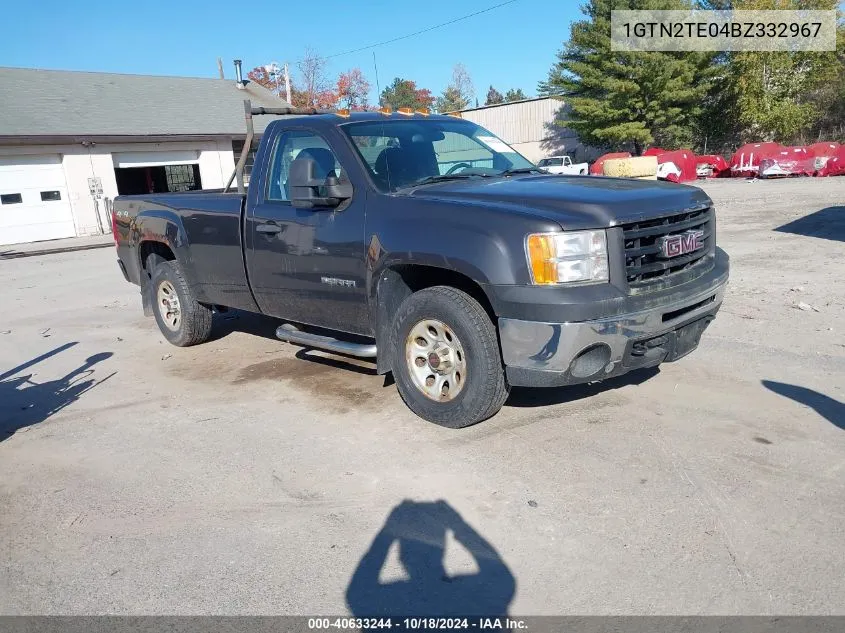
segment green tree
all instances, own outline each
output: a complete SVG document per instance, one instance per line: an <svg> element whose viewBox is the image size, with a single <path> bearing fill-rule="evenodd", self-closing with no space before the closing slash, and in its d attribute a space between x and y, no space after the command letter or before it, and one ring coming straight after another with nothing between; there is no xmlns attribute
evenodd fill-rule
<svg viewBox="0 0 845 633"><path fill-rule="evenodd" d="M610 50L610 8L651 9L688 9L691 3L680 0L653 1L645 0L589 0L584 8L586 19L571 24L570 38L558 55L558 60L551 69L547 80L537 86L541 95L562 95L571 109L571 119L561 124L575 131L586 144L605 147L629 147L638 155L649 143L675 147L691 144L694 138L703 99L708 91L708 66L712 55L697 53L625 52Z"/></svg>
<svg viewBox="0 0 845 633"><path fill-rule="evenodd" d="M414 81L404 79L396 77L391 84L382 91L380 97L380 104L395 109L406 107L414 109L426 109L431 108L434 102L434 98L431 94L430 90L417 88Z"/></svg>
<svg viewBox="0 0 845 633"><path fill-rule="evenodd" d="M785 143L806 141L814 129L822 133L824 127L836 129L836 117L841 117L845 109L841 101L845 87L843 77L845 73L843 32L841 28L838 39L839 50L827 52L736 52L728 55L727 90L733 94L736 103L735 116L739 124L742 140L773 140ZM838 0L735 0L732 8L745 10L782 9L817 9L836 10Z"/></svg>
<svg viewBox="0 0 845 633"><path fill-rule="evenodd" d="M472 82L466 69L463 64L459 63L454 66L451 82L443 92L441 96L437 99L436 106L437 111L443 113L454 112L466 109L471 103L474 96L474 90Z"/></svg>
<svg viewBox="0 0 845 633"><path fill-rule="evenodd" d="M845 143L845 54L839 54L839 64L840 70L838 77L822 88L818 93L817 98L823 113L813 131L813 137L822 140L837 140ZM845 32L839 35L839 41L845 44Z"/></svg>
<svg viewBox="0 0 845 633"><path fill-rule="evenodd" d="M521 89L509 89L506 93L504 99L505 102L510 102L524 100L528 98Z"/></svg>
<svg viewBox="0 0 845 633"><path fill-rule="evenodd" d="M488 90L486 98L485 105L491 105L500 104L504 102L504 96L497 90L491 85Z"/></svg>

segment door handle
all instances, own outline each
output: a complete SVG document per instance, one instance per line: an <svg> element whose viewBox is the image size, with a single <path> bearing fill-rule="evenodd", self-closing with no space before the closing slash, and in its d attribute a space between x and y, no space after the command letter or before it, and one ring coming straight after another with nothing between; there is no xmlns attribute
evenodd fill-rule
<svg viewBox="0 0 845 633"><path fill-rule="evenodd" d="M281 227L273 223L268 223L266 224L261 224L255 227L257 232L269 235L276 234L281 232Z"/></svg>

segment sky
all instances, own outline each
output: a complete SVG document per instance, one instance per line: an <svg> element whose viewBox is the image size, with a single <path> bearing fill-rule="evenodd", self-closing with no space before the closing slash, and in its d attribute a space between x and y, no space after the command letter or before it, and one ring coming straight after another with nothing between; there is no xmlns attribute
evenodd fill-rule
<svg viewBox="0 0 845 633"><path fill-rule="evenodd" d="M328 59L330 76L358 66L371 84L370 103L378 102L372 50L376 53L379 82L382 88L396 77L411 79L437 96L448 84L453 66L460 61L468 69L481 104L491 83L503 94L508 88L521 88L529 97L536 94L537 81L545 79L564 40L568 37L570 22L580 18L579 0L517 0L477 16L394 43L351 54L333 55L412 33L504 2L505 0L422 1L296 0L238 2L181 0L132 2L95 0L7 2L3 10L4 33L0 41L0 66L182 76L217 77L217 58L222 56L226 77L234 77L232 59L242 58L245 70L272 62L290 63L292 71L308 46Z"/></svg>

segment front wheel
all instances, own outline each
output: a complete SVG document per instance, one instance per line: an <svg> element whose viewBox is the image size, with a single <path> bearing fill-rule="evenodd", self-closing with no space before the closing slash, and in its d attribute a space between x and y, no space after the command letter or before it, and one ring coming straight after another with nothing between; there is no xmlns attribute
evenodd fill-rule
<svg viewBox="0 0 845 633"><path fill-rule="evenodd" d="M482 306L468 294L451 287L437 286L416 292L404 301L397 312L392 331L393 371L399 393L410 409L422 418L439 425L451 428L462 428L487 419L499 411L507 398L509 389L504 376L495 327Z"/></svg>

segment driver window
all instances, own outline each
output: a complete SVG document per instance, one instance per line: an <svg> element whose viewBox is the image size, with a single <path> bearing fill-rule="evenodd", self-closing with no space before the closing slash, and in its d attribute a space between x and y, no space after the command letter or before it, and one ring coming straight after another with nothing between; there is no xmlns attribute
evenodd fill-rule
<svg viewBox="0 0 845 633"><path fill-rule="evenodd" d="M317 176L322 179L330 176L343 177L342 167L334 154L324 139L320 136L308 131L295 131L281 134L277 139L272 159L266 199L275 201L286 202L290 201L288 180L291 164L296 158L301 156L313 159L317 165Z"/></svg>

